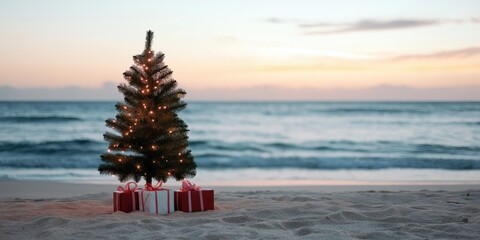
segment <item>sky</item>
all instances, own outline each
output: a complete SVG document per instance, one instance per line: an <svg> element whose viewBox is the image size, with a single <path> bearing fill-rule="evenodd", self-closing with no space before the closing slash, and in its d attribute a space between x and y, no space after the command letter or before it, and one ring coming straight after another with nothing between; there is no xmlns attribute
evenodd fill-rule
<svg viewBox="0 0 480 240"><path fill-rule="evenodd" d="M174 72L173 76L187 92L215 89L246 89L268 87L287 89L359 89L383 86L398 86L423 89L480 87L480 1L457 0L347 1L338 0L312 1L245 1L124 1L120 0L90 1L52 1L0 0L0 85L16 88L59 88L73 86L88 88L101 88L107 82L123 82L122 73L133 64L132 57L143 50L146 30L155 31L153 49L166 53L165 61Z"/></svg>

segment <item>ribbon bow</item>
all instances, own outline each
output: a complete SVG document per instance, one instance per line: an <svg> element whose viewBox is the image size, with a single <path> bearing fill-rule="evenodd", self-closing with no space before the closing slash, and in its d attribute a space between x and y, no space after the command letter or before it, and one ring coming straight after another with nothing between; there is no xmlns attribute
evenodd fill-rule
<svg viewBox="0 0 480 240"><path fill-rule="evenodd" d="M127 192L133 192L138 189L139 189L141 188L137 188L137 184L134 182L128 182L127 184L126 182L125 188L121 186L118 186L117 189L118 191ZM134 187L132 188L129 186L132 184L134 184Z"/></svg>
<svg viewBox="0 0 480 240"><path fill-rule="evenodd" d="M158 182L154 187L152 184L148 183L145 184L145 189L148 191L153 191L160 190L162 189L161 185L162 187L163 182Z"/></svg>
<svg viewBox="0 0 480 240"><path fill-rule="evenodd" d="M201 188L197 186L195 185L197 184L193 184L189 181L185 179L182 182L182 187L180 189L182 192L187 191L199 191Z"/></svg>

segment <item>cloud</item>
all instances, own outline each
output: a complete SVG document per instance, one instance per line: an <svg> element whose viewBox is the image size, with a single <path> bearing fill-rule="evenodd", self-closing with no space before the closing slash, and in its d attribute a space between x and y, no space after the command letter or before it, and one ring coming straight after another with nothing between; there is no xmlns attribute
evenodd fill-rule
<svg viewBox="0 0 480 240"><path fill-rule="evenodd" d="M391 60L397 61L402 60L428 59L453 58L465 58L480 55L480 47L470 47L472 48L467 48L447 51L443 51L427 54L422 54L402 55L391 58Z"/></svg>
<svg viewBox="0 0 480 240"><path fill-rule="evenodd" d="M264 19L265 22L277 24L293 23L303 30L304 30L306 35L314 35L337 34L353 32L370 31L380 31L404 29L432 26L450 23L460 24L467 23L471 23L476 24L480 23L480 18L473 17L469 19L404 19L382 20L369 19L352 22L337 23L331 22L308 22L304 20L295 19L273 18Z"/></svg>
<svg viewBox="0 0 480 240"><path fill-rule="evenodd" d="M432 20L401 19L396 20L383 21L375 20L363 20L351 23L341 24L324 23L304 24L298 26L305 29L317 28L334 27L330 30L308 31L305 33L309 35L322 34L331 34L352 32L367 31L372 31L389 30L411 28L421 27L428 26L437 25L443 23L442 21Z"/></svg>

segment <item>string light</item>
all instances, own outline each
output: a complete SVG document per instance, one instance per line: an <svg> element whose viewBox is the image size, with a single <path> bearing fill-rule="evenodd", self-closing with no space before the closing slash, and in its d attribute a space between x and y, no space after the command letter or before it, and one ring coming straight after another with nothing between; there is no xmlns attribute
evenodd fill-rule
<svg viewBox="0 0 480 240"><path fill-rule="evenodd" d="M150 111L149 114L153 114L153 111Z"/></svg>
<svg viewBox="0 0 480 240"><path fill-rule="evenodd" d="M155 147L157 146L153 145L150 147L155 150L157 148Z"/></svg>
<svg viewBox="0 0 480 240"><path fill-rule="evenodd" d="M152 119L152 123L153 122L156 120Z"/></svg>
<svg viewBox="0 0 480 240"><path fill-rule="evenodd" d="M173 131L170 130L169 133L171 134Z"/></svg>
<svg viewBox="0 0 480 240"><path fill-rule="evenodd" d="M140 165L137 165L137 169L140 169Z"/></svg>
<svg viewBox="0 0 480 240"><path fill-rule="evenodd" d="M109 149L107 149L107 152L111 152L111 150Z"/></svg>
<svg viewBox="0 0 480 240"><path fill-rule="evenodd" d="M126 105L125 107L124 105L124 109L127 109Z"/></svg>
<svg viewBox="0 0 480 240"><path fill-rule="evenodd" d="M168 106L163 106L163 109L166 109L167 107Z"/></svg>
<svg viewBox="0 0 480 240"><path fill-rule="evenodd" d="M183 159L180 159L179 162L182 163L183 161Z"/></svg>
<svg viewBox="0 0 480 240"><path fill-rule="evenodd" d="M171 175L170 171L169 173L168 171L168 175Z"/></svg>
<svg viewBox="0 0 480 240"><path fill-rule="evenodd" d="M119 162L122 162L122 159L118 159Z"/></svg>
<svg viewBox="0 0 480 240"><path fill-rule="evenodd" d="M181 153L178 153L179 156L181 156Z"/></svg>

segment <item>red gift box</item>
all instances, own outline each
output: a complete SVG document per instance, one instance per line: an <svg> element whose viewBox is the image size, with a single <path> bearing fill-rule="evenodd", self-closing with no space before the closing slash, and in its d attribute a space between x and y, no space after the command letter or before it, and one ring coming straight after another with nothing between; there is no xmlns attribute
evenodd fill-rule
<svg viewBox="0 0 480 240"><path fill-rule="evenodd" d="M127 183L125 188L124 188L120 186L117 188L118 191L113 192L113 206L114 204L113 210L114 212L118 211L122 211L127 213L131 212L135 210L139 210L139 196L140 190L137 190L137 186L135 182L130 182L128 183ZM135 185L134 189L130 188L130 184L134 184Z"/></svg>
<svg viewBox="0 0 480 240"><path fill-rule="evenodd" d="M193 212L210 210L214 210L214 190L208 189L201 189L193 184L193 186L188 180L184 180L182 184L182 189L174 192L175 206L175 210L186 212Z"/></svg>

